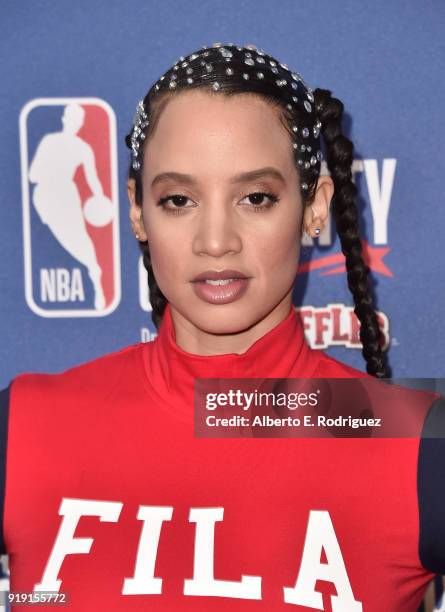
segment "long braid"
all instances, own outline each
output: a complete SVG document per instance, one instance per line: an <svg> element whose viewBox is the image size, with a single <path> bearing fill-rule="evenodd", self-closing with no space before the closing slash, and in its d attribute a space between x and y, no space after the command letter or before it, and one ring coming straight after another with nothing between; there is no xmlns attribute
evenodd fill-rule
<svg viewBox="0 0 445 612"><path fill-rule="evenodd" d="M362 354L366 361L368 374L378 377L387 377L387 371L381 346L382 336L367 284L369 269L362 257L362 246L360 238L357 209L355 201L357 189L352 180L353 143L342 134L341 123L344 107L341 101L331 96L331 90L315 89L314 96L316 109L322 125L322 133L326 147L326 160L334 185L334 194L331 207L341 245L341 250L345 256L347 273L347 282L355 303L354 311L360 322L360 339L363 347Z"/></svg>
<svg viewBox="0 0 445 612"><path fill-rule="evenodd" d="M152 320L157 330L159 329L167 303L167 299L163 294L158 285L154 275L149 247L149 241L139 242L140 251L143 257L143 264L147 272L147 277L149 292L149 299L152 309ZM147 95L144 100L145 107L150 117L151 130L153 130L160 113L163 107L163 103L159 103L151 104L149 95ZM143 198L142 183L140 173L135 172L132 166L130 165L128 177L135 180L135 199L138 206L142 209ZM125 138L126 145L131 149L131 132ZM140 154L140 159L143 159L143 150Z"/></svg>
<svg viewBox="0 0 445 612"><path fill-rule="evenodd" d="M161 291L156 281L153 270L151 260L148 241L140 244L143 257L143 262L144 266L147 271L150 303L152 307L152 319L157 331L159 329L166 306L167 300Z"/></svg>

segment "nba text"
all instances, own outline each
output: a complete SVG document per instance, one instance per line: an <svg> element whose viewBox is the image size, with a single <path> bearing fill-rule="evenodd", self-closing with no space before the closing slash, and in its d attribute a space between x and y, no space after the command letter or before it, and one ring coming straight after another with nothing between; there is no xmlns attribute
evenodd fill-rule
<svg viewBox="0 0 445 612"><path fill-rule="evenodd" d="M40 297L42 302L66 302L85 301L85 295L82 278L81 270L77 268L70 270L63 268L50 269L42 268L40 271L40 287L41 293Z"/></svg>

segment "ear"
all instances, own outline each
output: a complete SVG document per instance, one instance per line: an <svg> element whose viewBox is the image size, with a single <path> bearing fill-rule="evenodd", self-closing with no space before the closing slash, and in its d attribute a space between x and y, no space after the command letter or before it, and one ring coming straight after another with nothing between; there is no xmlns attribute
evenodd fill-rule
<svg viewBox="0 0 445 612"><path fill-rule="evenodd" d="M319 228L321 233L326 225L329 213L330 203L334 193L334 184L332 178L326 175L319 176L316 191L313 200L310 206L307 206L304 212L303 225L309 236L313 237L317 236L314 232L316 228Z"/></svg>
<svg viewBox="0 0 445 612"><path fill-rule="evenodd" d="M131 178L132 179L128 179L127 186L127 191L130 207L129 215L131 222L133 233L138 235L138 240L145 243L148 239L144 226L142 216L142 207L137 204L135 199L136 189L136 184L135 179Z"/></svg>

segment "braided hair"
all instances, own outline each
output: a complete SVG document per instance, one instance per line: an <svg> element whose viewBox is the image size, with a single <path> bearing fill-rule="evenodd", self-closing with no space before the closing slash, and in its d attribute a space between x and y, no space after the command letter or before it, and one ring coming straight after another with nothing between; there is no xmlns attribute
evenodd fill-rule
<svg viewBox="0 0 445 612"><path fill-rule="evenodd" d="M356 202L357 188L352 180L353 144L342 132L341 126L344 106L328 89L310 89L299 73L289 71L286 65L252 45L245 47L215 43L211 48L203 47L186 58L182 57L153 85L139 105L132 130L126 136L126 145L133 150L133 160L130 164L128 177L135 180L135 202L141 208L143 199L141 178L145 144L154 131L161 114L169 100L183 91L199 88L218 95L250 94L261 97L279 111L281 122L292 137L295 161L299 175L303 207L310 206L315 194L323 155L319 135L323 137L327 165L334 184L334 191L331 208L347 269L347 282L355 304L354 312L360 321L360 340L368 374L381 378L388 376L382 348L384 341L368 286L369 268L363 260ZM151 262L149 243L139 242L147 274L153 323L159 329L167 302L156 281Z"/></svg>

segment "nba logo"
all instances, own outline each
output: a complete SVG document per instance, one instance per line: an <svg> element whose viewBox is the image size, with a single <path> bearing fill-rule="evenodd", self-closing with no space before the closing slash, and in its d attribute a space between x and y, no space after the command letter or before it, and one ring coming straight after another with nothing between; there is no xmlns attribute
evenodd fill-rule
<svg viewBox="0 0 445 612"><path fill-rule="evenodd" d="M44 317L84 317L105 316L114 311L120 300L120 262L116 143L116 122L114 111L105 101L95 98L42 98L32 100L24 106L20 114L20 135L23 214L25 293L27 304L33 312Z"/></svg>

